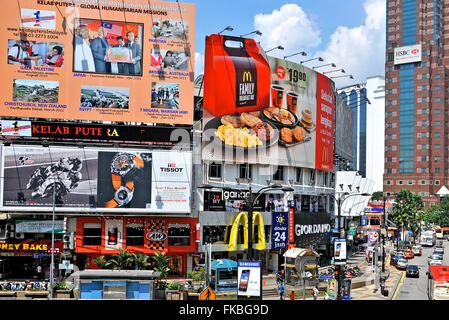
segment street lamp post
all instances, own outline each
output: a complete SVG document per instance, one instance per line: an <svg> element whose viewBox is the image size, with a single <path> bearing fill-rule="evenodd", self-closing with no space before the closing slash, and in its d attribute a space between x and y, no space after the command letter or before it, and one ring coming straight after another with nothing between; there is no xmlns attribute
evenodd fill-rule
<svg viewBox="0 0 449 320"><path fill-rule="evenodd" d="M283 50L284 50L284 47L280 45L277 46L266 51L264 52L267 53L276 49Z"/></svg>
<svg viewBox="0 0 449 320"><path fill-rule="evenodd" d="M356 193L342 192L338 192L339 196L335 197L334 195L328 194L324 194L325 196L328 195L334 199L337 204L337 214L339 234L339 239L346 239L345 226L341 222L341 208L344 201L353 196L370 196L370 193ZM343 269L342 265L338 265L338 269L337 290L337 301L342 299L341 291L342 283L343 275L342 277ZM335 255L334 257L334 265L335 263Z"/></svg>
<svg viewBox="0 0 449 320"><path fill-rule="evenodd" d="M297 55L307 56L307 53L304 51L300 51L302 52L299 52L286 56L285 55L283 59L286 60L286 58L291 57Z"/></svg>

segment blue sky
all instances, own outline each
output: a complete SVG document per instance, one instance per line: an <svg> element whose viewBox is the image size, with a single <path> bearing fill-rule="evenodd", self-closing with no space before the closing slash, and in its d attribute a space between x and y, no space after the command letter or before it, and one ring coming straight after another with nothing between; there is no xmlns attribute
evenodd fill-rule
<svg viewBox="0 0 449 320"><path fill-rule="evenodd" d="M345 69L346 73L354 76L354 81L348 78L336 79L337 86L363 82L370 76L384 75L385 51L385 0L346 0L342 1L328 0L277 1L261 0L229 0L225 1L213 0L187 0L183 2L196 4L195 73L201 73L203 68L205 37L210 34L217 33L229 25L235 29L231 32L226 31L225 34L237 36L259 29L263 32L262 36L251 35L255 40L260 41L263 48L267 50L280 44L284 46L284 51L277 50L271 51L270 55L281 57L304 50L309 54L306 58L298 56L288 59L295 62L318 56L324 57L325 63L334 62L338 68L322 68L321 72L334 70ZM306 65L310 66L324 63L313 61ZM345 74L337 72L331 75L337 76Z"/></svg>

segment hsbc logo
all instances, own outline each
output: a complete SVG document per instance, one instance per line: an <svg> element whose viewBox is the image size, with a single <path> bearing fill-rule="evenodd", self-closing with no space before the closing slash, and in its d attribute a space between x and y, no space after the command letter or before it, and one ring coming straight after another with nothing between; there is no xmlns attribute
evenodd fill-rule
<svg viewBox="0 0 449 320"><path fill-rule="evenodd" d="M397 48L394 49L394 63L397 64L420 62L422 60L421 53L421 45L417 44L417 45L403 47Z"/></svg>

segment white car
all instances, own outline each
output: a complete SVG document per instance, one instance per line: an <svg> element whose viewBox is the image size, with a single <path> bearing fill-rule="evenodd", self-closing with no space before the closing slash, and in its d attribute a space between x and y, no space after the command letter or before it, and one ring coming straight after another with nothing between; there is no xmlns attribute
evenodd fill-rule
<svg viewBox="0 0 449 320"><path fill-rule="evenodd" d="M408 266L408 261L405 259L399 259L397 263L397 266L395 266L399 269L406 269Z"/></svg>
<svg viewBox="0 0 449 320"><path fill-rule="evenodd" d="M420 246L413 246L412 248L412 252L416 255L421 255L422 253L422 247Z"/></svg>
<svg viewBox="0 0 449 320"><path fill-rule="evenodd" d="M431 265L442 265L443 260L441 255L433 255L429 257L428 264Z"/></svg>

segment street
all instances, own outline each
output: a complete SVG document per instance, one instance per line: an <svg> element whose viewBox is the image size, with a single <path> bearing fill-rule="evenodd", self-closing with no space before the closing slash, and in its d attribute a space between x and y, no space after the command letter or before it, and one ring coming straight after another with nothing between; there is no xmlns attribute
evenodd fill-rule
<svg viewBox="0 0 449 320"><path fill-rule="evenodd" d="M393 296L393 300L427 300L426 285L427 287L427 277L426 273L428 269L427 258L432 254L434 247L423 247L422 256L415 256L413 259L409 259L409 265L418 265L420 274L419 278L413 278L405 276L405 271L401 272L402 276L401 280L398 286L397 292L395 296ZM449 265L449 256L447 253L449 246L449 241L443 241L445 252L443 256L443 265ZM440 240L437 240L437 244L438 244Z"/></svg>

